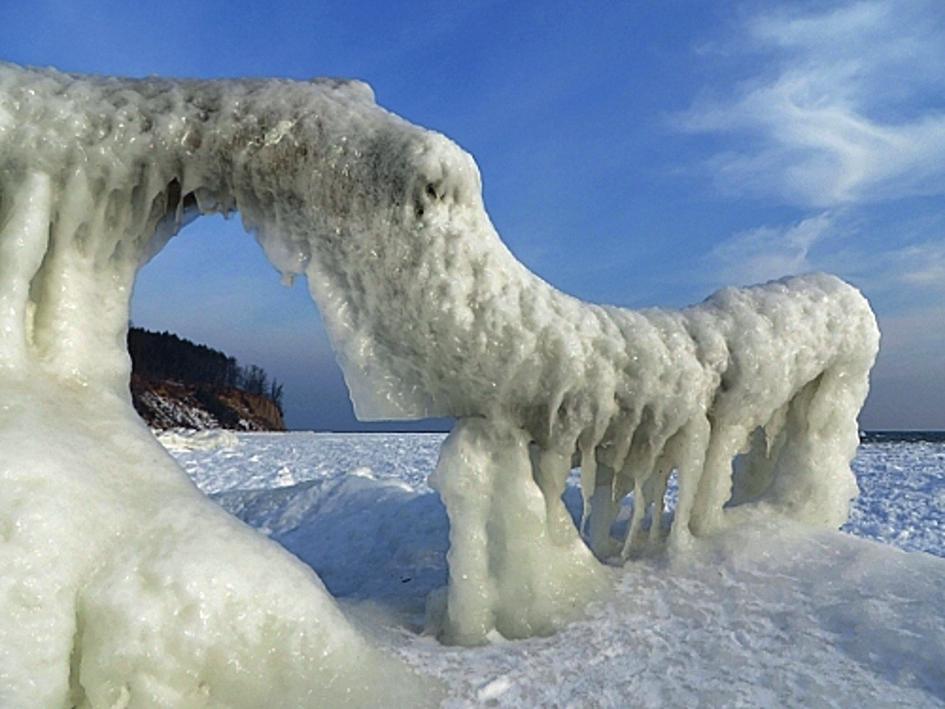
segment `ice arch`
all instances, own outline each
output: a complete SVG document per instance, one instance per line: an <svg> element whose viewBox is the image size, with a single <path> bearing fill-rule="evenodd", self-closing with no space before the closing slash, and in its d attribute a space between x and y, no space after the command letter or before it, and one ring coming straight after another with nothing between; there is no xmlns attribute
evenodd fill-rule
<svg viewBox="0 0 945 709"><path fill-rule="evenodd" d="M668 537L673 549L753 514L782 514L811 524L839 526L857 489L848 465L857 444L856 420L879 339L873 315L859 292L831 276L813 275L718 294L683 311L630 311L584 303L559 292L529 272L502 244L483 207L478 171L471 157L441 135L416 127L376 106L369 87L353 81L181 81L86 78L0 65L0 439L4 500L0 505L0 553L17 573L0 590L6 637L0 637L0 678L14 648L30 648L34 673L48 660L61 669L49 691L108 698L162 691L209 692L224 669L210 651L157 632L158 619L185 606L221 634L233 632L214 584L228 577L223 564L191 561L249 554L278 582L251 614L261 626L244 641L250 657L292 622L303 629L300 650L272 660L303 692L305 672L327 672L343 686L346 674L330 663L353 648L368 653L316 584L279 552L223 518L200 499L131 415L123 341L134 274L186 221L202 212L239 212L271 260L288 278L303 272L325 320L359 417L398 419L450 415L458 418L433 478L451 517L450 585L442 604L441 635L449 641L480 642L495 630L511 638L549 631L604 585L603 560L662 540L663 497L670 473L679 475L680 499ZM573 460L580 459L591 553L566 514L559 497ZM610 536L618 499L632 491L637 505L625 540ZM154 625L131 612L145 598L155 603ZM318 643L333 649L320 666L309 665ZM291 589L311 600L304 608L286 602ZM160 664L145 645L161 637ZM234 599L254 593L232 580ZM115 627L139 644L116 641ZM44 632L56 642L32 642Z"/></svg>

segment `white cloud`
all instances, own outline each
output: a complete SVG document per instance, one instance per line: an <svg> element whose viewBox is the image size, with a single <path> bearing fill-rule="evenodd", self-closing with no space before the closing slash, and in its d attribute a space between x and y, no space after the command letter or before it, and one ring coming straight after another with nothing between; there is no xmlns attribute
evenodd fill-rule
<svg viewBox="0 0 945 709"><path fill-rule="evenodd" d="M702 98L676 120L679 127L690 132L724 134L730 137L729 149L714 156L708 165L722 188L735 192L774 195L789 203L824 208L913 195L945 193L945 74L945 28L940 4L885 0L850 4L812 15L781 13L757 16L745 23L739 49L759 66L751 79L724 90L725 97Z"/></svg>
<svg viewBox="0 0 945 709"><path fill-rule="evenodd" d="M830 213L825 212L788 226L764 226L739 233L714 248L710 254L722 282L747 284L760 282L814 270L808 258L811 248L834 227L834 220Z"/></svg>

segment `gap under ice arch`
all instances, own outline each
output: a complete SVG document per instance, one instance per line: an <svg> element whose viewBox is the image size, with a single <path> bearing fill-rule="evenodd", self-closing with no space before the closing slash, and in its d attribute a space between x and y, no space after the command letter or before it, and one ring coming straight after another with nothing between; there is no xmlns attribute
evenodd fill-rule
<svg viewBox="0 0 945 709"><path fill-rule="evenodd" d="M814 525L840 526L857 486L848 465L858 443L856 421L878 344L875 319L858 291L831 276L811 275L744 289L727 289L684 311L634 311L588 304L559 292L529 272L502 244L483 207L478 170L471 157L442 135L416 127L375 105L370 88L356 82L130 80L86 77L0 65L0 391L20 407L46 413L69 436L79 435L59 410L86 410L93 420L117 422L133 416L126 391L130 365L123 345L135 272L184 224L201 213L238 211L273 263L287 277L303 273L327 325L359 417L394 419L452 415L460 420L444 447L434 480L451 517L450 584L440 609L441 637L452 642L481 642L494 630L511 638L551 631L605 585L600 559L628 555L662 536L660 521L667 478L676 470L681 496L669 535L674 548L756 513L779 513ZM74 598L43 599L31 617L38 624L55 615L67 668L63 681L88 693L94 675L73 645L77 637ZM155 454L136 460L126 498L158 505L166 485L201 510L195 490L184 494L183 476ZM576 452L581 462L592 554L567 516L559 498ZM609 533L619 500L629 491L638 501L627 539L614 540ZM108 466L90 455L79 463L83 488L114 486ZM110 547L103 540L65 583L82 589ZM25 430L8 417L0 420L5 455ZM149 433L139 424L113 425L147 451ZM4 524L41 503L24 492L25 508L0 508ZM31 482L60 474L54 450ZM5 484L25 474L14 458L0 469ZM103 692L118 692L131 681L110 679ZM139 678L146 663L127 662L127 675ZM108 436L108 428L92 427L87 444ZM165 525L166 544L179 543L179 533ZM4 615L18 603L4 596ZM58 383L40 392L37 379ZM131 504L119 496L102 506ZM103 531L83 526L90 539ZM161 681L176 687L171 671Z"/></svg>

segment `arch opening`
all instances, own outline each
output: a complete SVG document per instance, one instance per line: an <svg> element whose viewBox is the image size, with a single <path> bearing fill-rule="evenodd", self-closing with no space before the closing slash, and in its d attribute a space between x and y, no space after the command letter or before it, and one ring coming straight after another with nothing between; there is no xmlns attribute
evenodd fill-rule
<svg viewBox="0 0 945 709"><path fill-rule="evenodd" d="M318 313L300 278L293 285L279 284L278 276L252 239L248 238L238 219L207 214L187 226L141 269L135 281L130 316L134 326L157 332L168 331L192 341L219 350L236 359L241 366L259 365L270 377L283 385L285 424L288 429L345 430L339 423L353 419L350 402Z"/></svg>
<svg viewBox="0 0 945 709"><path fill-rule="evenodd" d="M131 307L132 324L152 330L174 332L193 341L222 350L245 364L258 364L284 385L285 423L289 430L336 431L447 431L452 423L447 419L389 422L363 422L356 419L347 388L319 311L310 296L304 274L290 282L279 283L279 275L241 223L239 215L208 214L194 218L140 269L135 281Z"/></svg>

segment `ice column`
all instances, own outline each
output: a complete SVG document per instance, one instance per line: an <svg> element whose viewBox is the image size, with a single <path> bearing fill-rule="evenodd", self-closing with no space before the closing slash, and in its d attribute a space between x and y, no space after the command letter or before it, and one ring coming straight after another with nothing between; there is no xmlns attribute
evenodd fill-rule
<svg viewBox="0 0 945 709"><path fill-rule="evenodd" d="M607 584L602 569L574 531L574 527L560 499L565 475L570 468L570 458L535 460L530 452L530 436L518 427L478 418L461 419L443 446L437 470L431 480L447 506L451 521L450 576L444 619L440 619L445 641L463 644L481 643L493 630L510 639L550 633L568 619Z"/></svg>

